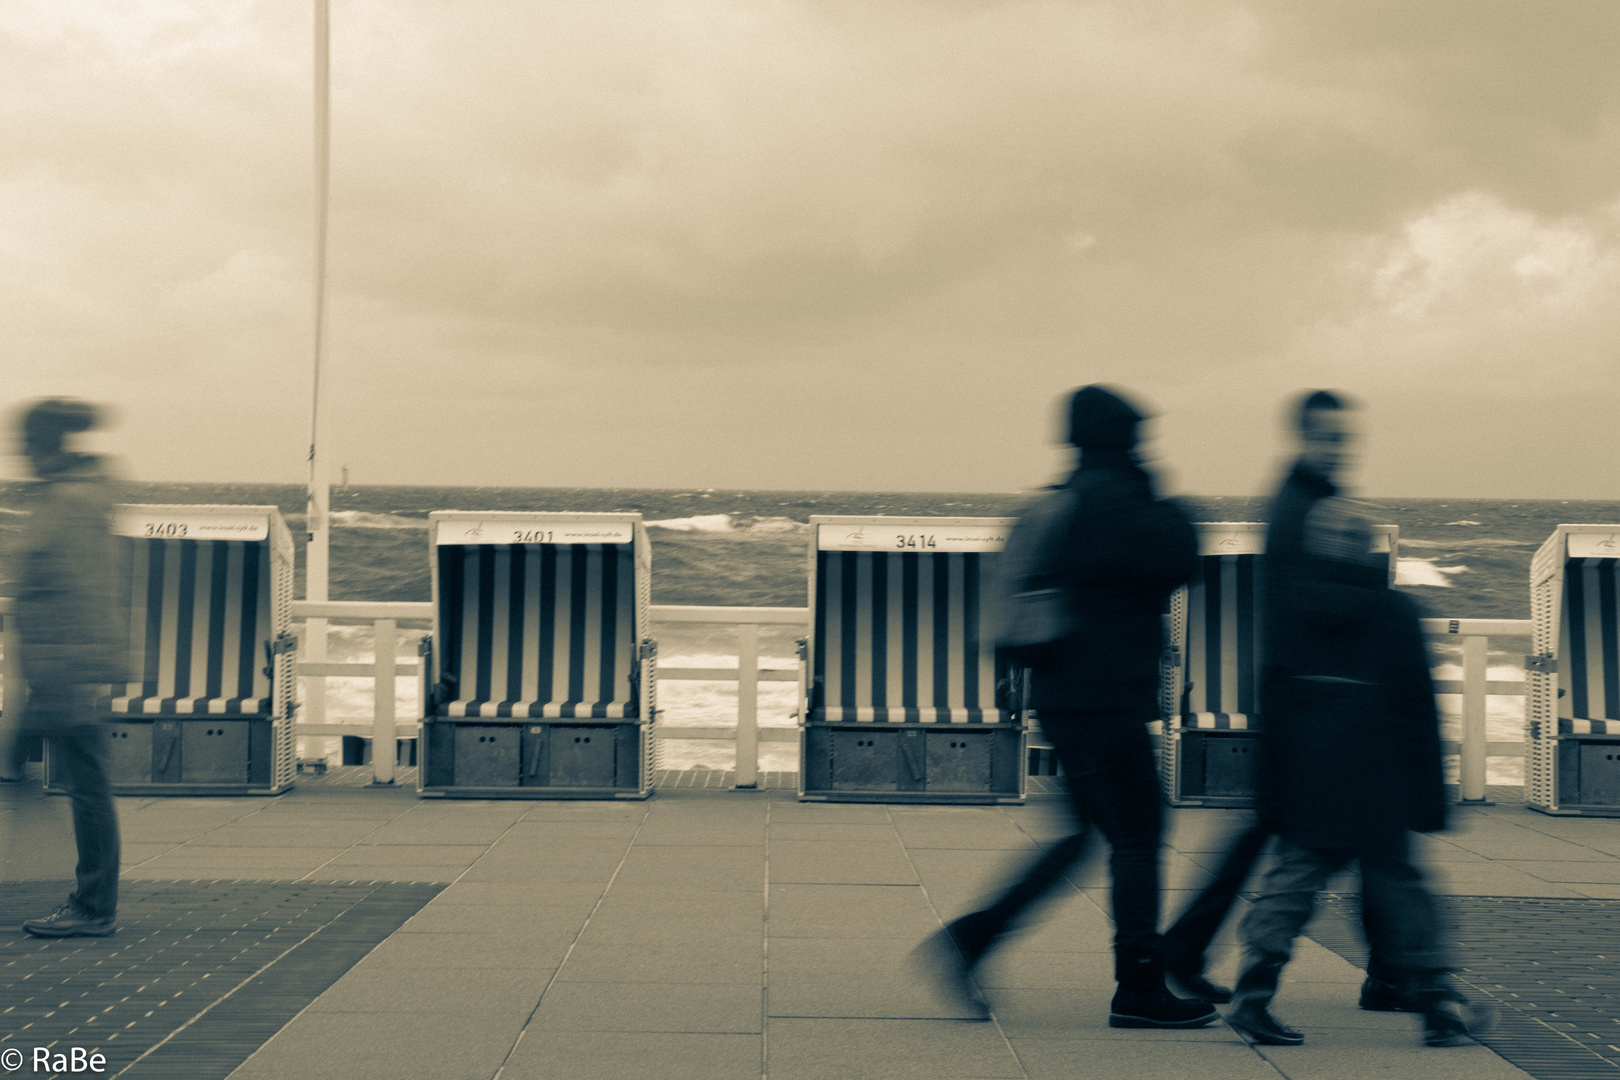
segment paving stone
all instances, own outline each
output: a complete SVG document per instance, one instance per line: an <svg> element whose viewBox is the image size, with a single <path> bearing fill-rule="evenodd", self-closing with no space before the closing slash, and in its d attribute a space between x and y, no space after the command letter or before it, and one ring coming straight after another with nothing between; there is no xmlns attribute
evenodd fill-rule
<svg viewBox="0 0 1620 1080"><path fill-rule="evenodd" d="M356 1014L310 1011L300 1016L232 1075L232 1080L370 1080L487 1080L501 1066L517 1036L514 1022L505 1016L472 1016L431 1011L390 1014Z"/></svg>
<svg viewBox="0 0 1620 1080"><path fill-rule="evenodd" d="M764 887L764 848L731 846L660 846L644 847L638 844L627 855L615 879L615 888L621 885L627 889L654 888L664 891L762 891Z"/></svg>
<svg viewBox="0 0 1620 1080"><path fill-rule="evenodd" d="M1130 1032L1130 1039L1082 1039L1011 1037L1011 1043L1031 1080L1071 1080L1076 1077L1104 1076L1111 1080L1162 1080L1185 1077L1201 1080L1279 1080L1279 1072L1222 1025L1190 1032Z"/></svg>
<svg viewBox="0 0 1620 1080"><path fill-rule="evenodd" d="M573 982L555 984L547 993L530 1029L545 1031L662 1032L758 1034L763 1030L761 991L756 985L637 983L593 983Z"/></svg>
<svg viewBox="0 0 1620 1080"><path fill-rule="evenodd" d="M534 1010L554 974L555 968L422 967L404 973L391 967L375 966L352 969L308 1007L313 1012L373 1013L378 1012L403 1013L431 1011L455 1015L488 1016L503 1015L519 1026Z"/></svg>
<svg viewBox="0 0 1620 1080"><path fill-rule="evenodd" d="M842 934L862 938L895 937L918 940L939 928L939 920L919 885L886 886L797 884L773 884L770 892L769 931L770 937L828 937Z"/></svg>
<svg viewBox="0 0 1620 1080"><path fill-rule="evenodd" d="M769 845L770 883L794 884L801 883L894 885L916 884L918 880L904 850L896 843L848 843L829 841L773 841Z"/></svg>
<svg viewBox="0 0 1620 1080"><path fill-rule="evenodd" d="M963 1019L970 1015L948 997L940 993L928 969L912 959L915 942L902 939L794 938L772 941L770 953L768 1008L770 1016Z"/></svg>
<svg viewBox="0 0 1620 1080"><path fill-rule="evenodd" d="M880 1077L886 1080L945 1080L949 1078L982 1078L1021 1077L1025 1074L1005 1040L992 1024L968 1024L952 1020L820 1019L772 1018L767 1021L767 1044L769 1048L769 1074L773 1080L840 1080L853 1077Z"/></svg>
<svg viewBox="0 0 1620 1080"><path fill-rule="evenodd" d="M696 952L677 943L623 945L581 944L573 949L558 975L561 982L651 982L761 985L763 978L763 944L739 939L724 948L716 947L704 952Z"/></svg>
<svg viewBox="0 0 1620 1080"><path fill-rule="evenodd" d="M757 1080L762 1074L763 1049L760 1035L742 1034L553 1032L529 1031L516 1047L502 1072L502 1080L623 1080L627 1077L651 1077L660 1080Z"/></svg>

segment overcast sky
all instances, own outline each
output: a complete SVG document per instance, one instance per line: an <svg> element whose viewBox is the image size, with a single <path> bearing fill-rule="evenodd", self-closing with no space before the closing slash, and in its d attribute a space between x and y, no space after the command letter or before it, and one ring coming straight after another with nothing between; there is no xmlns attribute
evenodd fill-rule
<svg viewBox="0 0 1620 1080"><path fill-rule="evenodd" d="M332 0L331 455L359 483L1016 490L1049 478L1058 395L1093 380L1129 387L1158 413L1151 451L1174 491L1246 495L1271 485L1280 402L1304 386L1339 386L1363 401L1368 438L1357 485L1369 496L1620 497L1620 5L1606 0L1106 3L940 0ZM309 0L3 0L0 4L0 310L8 400L69 393L117 403L121 424L95 439L140 480L304 480L312 343L311 14Z"/></svg>

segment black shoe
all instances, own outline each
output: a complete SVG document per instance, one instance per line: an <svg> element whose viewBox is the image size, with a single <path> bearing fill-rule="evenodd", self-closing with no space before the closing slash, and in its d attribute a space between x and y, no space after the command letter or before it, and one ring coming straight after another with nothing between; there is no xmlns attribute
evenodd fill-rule
<svg viewBox="0 0 1620 1080"><path fill-rule="evenodd" d="M1182 996L1215 1004L1225 1004L1231 1000L1232 991L1211 982L1202 973L1178 972L1172 969L1166 969L1166 981L1171 990Z"/></svg>
<svg viewBox="0 0 1620 1080"><path fill-rule="evenodd" d="M1270 1014L1264 1002L1257 999L1251 999L1240 1003L1226 1014L1226 1023L1241 1035L1253 1042L1268 1045L1301 1045L1306 1040L1303 1033L1285 1026Z"/></svg>
<svg viewBox="0 0 1620 1080"><path fill-rule="evenodd" d="M103 937L112 935L116 929L114 917L92 918L79 911L72 904L64 904L50 914L42 918L25 921L21 927L30 934L41 937L61 938L78 936Z"/></svg>
<svg viewBox="0 0 1620 1080"><path fill-rule="evenodd" d="M1149 1028L1182 1029L1202 1027L1219 1018L1217 1011L1207 1002L1181 999L1165 989L1151 990L1134 990L1121 987L1112 998L1109 1026L1116 1028Z"/></svg>
<svg viewBox="0 0 1620 1080"><path fill-rule="evenodd" d="M923 941L913 952L914 962L927 971L950 999L968 1014L964 1019L987 1022L990 1018L989 1006L972 979L972 966L966 959L951 932L947 926Z"/></svg>
<svg viewBox="0 0 1620 1080"><path fill-rule="evenodd" d="M1493 1028L1496 1018L1495 1008L1487 1005L1471 1004L1457 996L1452 996L1426 1006L1423 1012L1424 1028L1423 1043L1430 1047L1448 1047L1462 1045L1465 1041L1478 1038Z"/></svg>
<svg viewBox="0 0 1620 1080"><path fill-rule="evenodd" d="M1360 992L1358 1006L1361 1010L1387 1012L1419 1012L1404 1000L1396 986L1388 982L1369 976L1363 982Z"/></svg>

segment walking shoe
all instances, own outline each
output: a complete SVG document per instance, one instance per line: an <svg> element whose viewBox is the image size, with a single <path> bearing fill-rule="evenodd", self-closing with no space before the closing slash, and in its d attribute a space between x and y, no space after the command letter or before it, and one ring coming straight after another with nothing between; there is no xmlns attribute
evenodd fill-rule
<svg viewBox="0 0 1620 1080"><path fill-rule="evenodd" d="M33 935L41 937L61 938L78 936L103 937L112 935L116 929L114 917L94 918L79 911L71 904L64 904L45 917L26 921L22 925L23 930Z"/></svg>
<svg viewBox="0 0 1620 1080"><path fill-rule="evenodd" d="M1363 981L1357 1006L1362 1010L1386 1012L1420 1012L1405 1001L1394 984L1369 976Z"/></svg>
<svg viewBox="0 0 1620 1080"><path fill-rule="evenodd" d="M1495 1008L1487 1005L1469 1003L1456 995L1428 1004L1423 1011L1424 1028L1423 1043L1430 1047L1448 1047L1462 1045L1466 1040L1475 1039L1489 1031L1494 1025L1496 1018Z"/></svg>
<svg viewBox="0 0 1620 1080"><path fill-rule="evenodd" d="M1268 1045L1301 1045L1305 1040L1304 1034L1283 1024L1270 1014L1264 1001L1260 999L1248 999L1241 1002L1226 1014L1226 1023L1241 1035L1253 1042Z"/></svg>
<svg viewBox="0 0 1620 1080"><path fill-rule="evenodd" d="M1165 977L1170 989L1182 996L1215 1004L1225 1004L1231 1000L1232 991L1211 982L1201 973L1179 971L1167 967Z"/></svg>
<svg viewBox="0 0 1620 1080"><path fill-rule="evenodd" d="M1207 1002L1182 999L1164 989L1152 990L1140 990L1121 987L1112 998L1109 1026L1116 1028L1149 1028L1182 1029L1202 1027L1218 1019L1220 1014Z"/></svg>
<svg viewBox="0 0 1620 1080"><path fill-rule="evenodd" d="M947 926L924 940L913 952L913 962L925 970L955 1004L968 1014L964 1019L987 1022L991 1017L988 1005L972 979L972 966L968 963L951 932Z"/></svg>

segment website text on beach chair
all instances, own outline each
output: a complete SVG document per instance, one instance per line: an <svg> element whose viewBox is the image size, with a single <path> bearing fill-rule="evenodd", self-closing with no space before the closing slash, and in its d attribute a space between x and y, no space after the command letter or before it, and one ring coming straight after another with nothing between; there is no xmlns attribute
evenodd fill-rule
<svg viewBox="0 0 1620 1080"><path fill-rule="evenodd" d="M650 545L639 514L583 514L446 511L430 514L434 629L424 667L425 705L419 788L424 794L484 798L643 798L650 792L650 725L654 712L654 647L646 634L650 596Z"/></svg>
<svg viewBox="0 0 1620 1080"><path fill-rule="evenodd" d="M997 667L992 643L981 632L981 614L990 600L995 561L1014 522L1008 518L811 517L810 568L811 626L801 718L800 798L811 800L972 803L1022 801L1025 789L1024 731L1019 714L1004 706L1007 671Z"/></svg>
<svg viewBox="0 0 1620 1080"><path fill-rule="evenodd" d="M1195 580L1172 595L1167 652L1161 668L1161 779L1167 801L1174 806L1250 806L1253 802L1255 768L1262 722L1258 701L1262 635L1261 600L1265 523L1198 523L1200 567ZM1398 537L1395 526L1375 526L1374 550L1387 553L1392 576Z"/></svg>
<svg viewBox="0 0 1620 1080"><path fill-rule="evenodd" d="M114 531L119 536L120 580L128 590L129 683L113 685L103 707L109 712L111 780L120 794L277 794L292 787L294 775L292 708L293 639L289 635L293 579L293 541L278 508L270 506L126 505L116 508ZM46 783L49 790L59 789L46 750Z"/></svg>
<svg viewBox="0 0 1620 1080"><path fill-rule="evenodd" d="M1560 525L1533 557L1530 578L1534 653L1526 658L1526 801L1530 807L1550 814L1620 816L1620 525L1576 525Z"/></svg>

